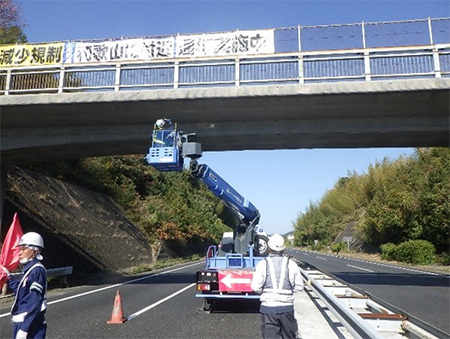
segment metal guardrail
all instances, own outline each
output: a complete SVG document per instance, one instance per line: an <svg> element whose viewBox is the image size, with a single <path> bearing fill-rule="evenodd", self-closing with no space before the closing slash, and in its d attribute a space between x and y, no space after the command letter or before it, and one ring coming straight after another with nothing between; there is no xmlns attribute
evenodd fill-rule
<svg viewBox="0 0 450 339"><path fill-rule="evenodd" d="M396 310L393 311L383 305L372 300L367 296L358 292L352 288L319 271L315 270L309 271L301 270L302 275L307 284L307 288L311 290L328 308L354 338L359 338L364 339L369 338L374 339L392 337L396 333L396 337L437 339L446 336L442 332L436 329L432 331L428 327L421 326L420 322L414 323Z"/></svg>
<svg viewBox="0 0 450 339"><path fill-rule="evenodd" d="M225 57L209 57L192 59L182 58L136 62L92 63L74 66L65 65L12 68L0 69L0 95L47 93L86 92L196 88L223 86L273 85L355 81L367 81L431 78L450 77L450 44L416 46L305 52L281 53L265 55Z"/></svg>
<svg viewBox="0 0 450 339"><path fill-rule="evenodd" d="M67 275L71 275L73 272L73 266L68 266L64 267L47 269L47 277L64 276L64 283L66 283L66 279ZM18 278L22 276L22 273L12 273L11 275Z"/></svg>
<svg viewBox="0 0 450 339"><path fill-rule="evenodd" d="M329 309L339 320L352 335L353 337L362 339L369 338L376 339L383 338L375 329L366 323L356 314L347 307L344 307L333 294L328 291L312 277L303 270L301 272L307 283L314 291L321 300L326 304Z"/></svg>

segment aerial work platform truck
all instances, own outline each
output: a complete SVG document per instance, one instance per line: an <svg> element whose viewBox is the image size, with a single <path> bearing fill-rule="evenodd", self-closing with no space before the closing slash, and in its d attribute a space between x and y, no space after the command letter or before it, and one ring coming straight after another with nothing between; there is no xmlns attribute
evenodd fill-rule
<svg viewBox="0 0 450 339"><path fill-rule="evenodd" d="M204 308L208 309L209 305L220 299L232 299L236 298L259 299L259 295L254 293L250 286L254 271L257 263L268 255L268 237L262 230L258 230L260 215L256 207L248 200L242 196L230 185L206 164L199 164L197 160L202 156L201 144L195 141L196 133L184 134L177 129L177 124L172 123L170 119L158 119L154 125L151 146L146 157L147 162L159 171L163 172L172 171L183 171L184 159L189 157L190 161L188 169L193 177L197 178L202 182L232 210L238 221L232 232L225 232L219 246L212 245L207 249L206 258L206 267L196 273L197 283L197 297L204 299Z"/></svg>

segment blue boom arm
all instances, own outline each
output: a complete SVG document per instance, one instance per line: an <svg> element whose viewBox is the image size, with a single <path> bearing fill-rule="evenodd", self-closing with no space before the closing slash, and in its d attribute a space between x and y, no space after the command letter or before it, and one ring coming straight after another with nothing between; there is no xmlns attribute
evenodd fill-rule
<svg viewBox="0 0 450 339"><path fill-rule="evenodd" d="M242 196L222 178L208 166L204 164L198 164L196 160L191 160L190 167L190 171L193 176L200 179L216 196L223 200L225 204L231 208L242 222L249 226L258 222L260 216L259 212L253 204Z"/></svg>
<svg viewBox="0 0 450 339"><path fill-rule="evenodd" d="M183 168L183 161L184 157L190 157L190 172L192 176L197 178L203 182L208 188L228 206L238 219L239 223L235 228L233 233L234 245L234 253L240 253L244 254L249 252L249 246L253 246L258 243L257 236L257 226L259 222L260 216L259 212L253 204L242 196L213 170L205 164L198 164L196 159L201 158L201 144L192 141L196 134L182 135L182 132L177 131L177 126L168 119L159 119L155 124L152 136L152 144L146 157L147 162L159 171L181 171ZM261 251L257 245L254 251L258 254Z"/></svg>

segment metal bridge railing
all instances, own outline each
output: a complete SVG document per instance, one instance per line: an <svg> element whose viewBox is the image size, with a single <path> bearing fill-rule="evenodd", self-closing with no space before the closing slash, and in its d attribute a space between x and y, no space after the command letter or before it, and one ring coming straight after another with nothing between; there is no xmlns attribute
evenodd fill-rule
<svg viewBox="0 0 450 339"><path fill-rule="evenodd" d="M324 82L392 80L401 79L450 77L450 44L345 50L279 53L254 56L216 57L189 59L180 58L139 62L90 63L83 65L68 65L10 68L0 69L0 95L39 93L86 92L97 91L119 91L143 89L169 89L224 86L243 86L254 85L319 83Z"/></svg>

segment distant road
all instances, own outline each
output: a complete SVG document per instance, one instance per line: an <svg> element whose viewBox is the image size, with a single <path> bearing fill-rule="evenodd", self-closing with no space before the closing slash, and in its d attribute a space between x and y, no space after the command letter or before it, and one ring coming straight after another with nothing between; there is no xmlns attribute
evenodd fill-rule
<svg viewBox="0 0 450 339"><path fill-rule="evenodd" d="M388 303L410 315L443 331L450 334L450 275L440 274L399 266L351 258L346 258L337 256L304 251L290 250L289 253L302 261L314 266L321 271L327 272L355 286Z"/></svg>
<svg viewBox="0 0 450 339"><path fill-rule="evenodd" d="M201 262L162 270L139 278L131 278L123 283L93 286L85 286L51 291L49 295L49 305L46 318L49 325L47 338L109 338L231 338L258 338L260 334L260 320L257 306L226 313L219 312L210 314L200 310L202 306L202 300L195 298L195 272L205 265ZM116 290L120 290L124 315L130 319L123 324L105 324L111 317ZM12 338L9 310L11 302L0 304L0 338Z"/></svg>

